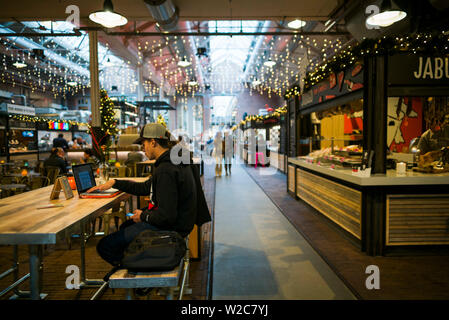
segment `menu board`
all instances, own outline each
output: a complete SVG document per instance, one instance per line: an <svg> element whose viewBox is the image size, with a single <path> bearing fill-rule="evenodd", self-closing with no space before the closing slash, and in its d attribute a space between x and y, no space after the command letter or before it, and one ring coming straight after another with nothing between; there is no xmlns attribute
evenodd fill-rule
<svg viewBox="0 0 449 320"><path fill-rule="evenodd" d="M363 88L363 66L362 62L357 62L352 66L343 71L337 73L333 73L325 80L313 86L301 95L300 104L300 109L306 108L320 103L328 101L349 93L359 90Z"/></svg>

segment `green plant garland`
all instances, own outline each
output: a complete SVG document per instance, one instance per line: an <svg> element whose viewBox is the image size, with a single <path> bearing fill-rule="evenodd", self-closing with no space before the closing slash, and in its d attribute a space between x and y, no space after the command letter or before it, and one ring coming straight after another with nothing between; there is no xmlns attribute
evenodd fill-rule
<svg viewBox="0 0 449 320"><path fill-rule="evenodd" d="M304 91L316 84L328 78L331 73L337 73L351 66L358 61L362 60L365 56L382 55L388 54L390 55L403 52L407 52L415 54L419 53L444 55L449 54L449 36L441 32L436 33L425 33L413 35L407 35L387 36L377 39L365 39L359 44L353 47L348 47L321 65L317 67L312 71L308 72L304 80ZM286 91L284 98L288 99L293 96L298 96L301 94L298 84Z"/></svg>

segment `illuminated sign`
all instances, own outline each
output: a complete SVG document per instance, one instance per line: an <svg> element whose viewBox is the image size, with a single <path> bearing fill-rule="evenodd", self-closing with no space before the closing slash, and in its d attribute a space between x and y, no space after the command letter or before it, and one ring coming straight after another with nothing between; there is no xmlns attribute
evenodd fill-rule
<svg viewBox="0 0 449 320"><path fill-rule="evenodd" d="M68 123L58 122L49 122L49 129L54 130L61 130L68 131L70 128Z"/></svg>

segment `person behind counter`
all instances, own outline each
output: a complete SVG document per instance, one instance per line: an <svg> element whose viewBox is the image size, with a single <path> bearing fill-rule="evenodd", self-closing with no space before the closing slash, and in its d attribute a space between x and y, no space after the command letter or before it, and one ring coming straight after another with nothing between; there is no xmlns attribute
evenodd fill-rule
<svg viewBox="0 0 449 320"><path fill-rule="evenodd" d="M154 175L145 182L140 183L124 180L110 180L104 184L92 188L87 191L106 190L113 187L125 192L139 196L148 196L152 188L152 200L148 208L135 210L131 219L123 223L117 231L101 239L97 246L97 251L100 256L115 267L119 266L125 249L132 240L143 230L163 230L176 231L183 237L187 236L193 228L194 224L200 226L205 222L210 221L210 216L201 186L199 175L194 166L181 164L177 165L173 164L170 158L170 133L159 123L149 123L141 131L140 138L134 143L143 145L146 156L151 160L156 160ZM105 277L105 280L114 272L115 268Z"/></svg>
<svg viewBox="0 0 449 320"><path fill-rule="evenodd" d="M45 171L47 171L49 167L58 167L60 170L60 174L67 174L67 168L68 164L64 158L65 154L64 150L60 147L55 147L57 148L52 148L51 153L49 158L44 161L44 165Z"/></svg>
<svg viewBox="0 0 449 320"><path fill-rule="evenodd" d="M420 154L423 155L431 151L440 150L442 147L449 146L449 114L447 114L443 117L441 127L439 125L438 120L435 119L429 129L423 133L418 143L418 149L420 150Z"/></svg>
<svg viewBox="0 0 449 320"><path fill-rule="evenodd" d="M68 142L64 139L64 135L61 133L59 133L57 138L53 139L53 148L57 148L59 147L61 148L65 151L67 151L69 148Z"/></svg>

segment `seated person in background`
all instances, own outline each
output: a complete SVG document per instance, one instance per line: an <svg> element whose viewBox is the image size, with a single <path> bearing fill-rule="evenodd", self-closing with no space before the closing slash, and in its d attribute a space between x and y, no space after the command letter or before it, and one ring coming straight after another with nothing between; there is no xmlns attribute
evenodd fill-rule
<svg viewBox="0 0 449 320"><path fill-rule="evenodd" d="M48 167L58 167L60 170L60 174L67 174L67 163L65 159L64 158L65 154L64 150L60 147L56 147L58 148L52 148L51 153L49 158L44 161L44 166L46 173Z"/></svg>
<svg viewBox="0 0 449 320"><path fill-rule="evenodd" d="M79 144L77 142L77 138L73 138L72 141L71 140L68 144L71 149L77 149L81 148Z"/></svg>
<svg viewBox="0 0 449 320"><path fill-rule="evenodd" d="M83 156L80 160L80 161L82 164L89 163L91 164L93 169L95 170L97 166L98 162L98 161L94 155L92 149L85 149L84 152Z"/></svg>
<svg viewBox="0 0 449 320"><path fill-rule="evenodd" d="M77 144L78 144L80 148L84 148L86 144L86 143L83 138L79 136L78 138L77 136Z"/></svg>

